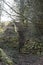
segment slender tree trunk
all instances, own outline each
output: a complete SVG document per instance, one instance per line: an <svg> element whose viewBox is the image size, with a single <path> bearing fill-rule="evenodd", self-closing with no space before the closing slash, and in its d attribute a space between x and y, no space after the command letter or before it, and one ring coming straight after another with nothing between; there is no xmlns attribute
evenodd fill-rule
<svg viewBox="0 0 43 65"><path fill-rule="evenodd" d="M21 51L22 47L23 47L25 42L24 31L24 26L21 25L19 29L18 28L19 40L19 53ZM24 20L22 16L24 13L24 0L20 0L20 9L19 10L21 14L22 12L22 15L20 17L20 22L23 23L24 23Z"/></svg>
<svg viewBox="0 0 43 65"><path fill-rule="evenodd" d="M25 39L24 34L22 31L18 31L19 35L19 52L21 52L23 46L24 46L25 41L24 37Z"/></svg>

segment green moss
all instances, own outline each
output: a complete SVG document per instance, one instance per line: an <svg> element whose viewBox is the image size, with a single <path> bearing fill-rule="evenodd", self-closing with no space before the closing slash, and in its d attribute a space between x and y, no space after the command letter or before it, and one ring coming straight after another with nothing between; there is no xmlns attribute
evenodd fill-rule
<svg viewBox="0 0 43 65"><path fill-rule="evenodd" d="M5 62L5 63L9 65L13 65L13 61L8 57L4 51L0 48L0 56L1 60Z"/></svg>

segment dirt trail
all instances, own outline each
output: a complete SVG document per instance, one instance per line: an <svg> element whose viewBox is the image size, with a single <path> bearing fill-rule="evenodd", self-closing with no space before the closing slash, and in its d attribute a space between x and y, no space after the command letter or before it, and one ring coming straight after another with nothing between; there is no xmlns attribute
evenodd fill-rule
<svg viewBox="0 0 43 65"><path fill-rule="evenodd" d="M28 55L23 54L19 55L19 63L16 65L43 65L43 56L39 56L41 57L34 55Z"/></svg>
<svg viewBox="0 0 43 65"><path fill-rule="evenodd" d="M20 54L18 58L18 63L14 65L43 65L43 56L30 55L22 54ZM3 62L0 62L0 65L3 65Z"/></svg>
<svg viewBox="0 0 43 65"><path fill-rule="evenodd" d="M17 64L15 63L14 65L43 65L43 56L34 55L30 54L20 54L16 52L18 51L14 52L16 51L12 51L10 54L8 50L8 52L6 51L4 51L9 55L7 56L11 56L12 57L13 55L14 60L12 60L17 62ZM0 65L4 65L3 62L0 62ZM12 54L13 53L15 54Z"/></svg>

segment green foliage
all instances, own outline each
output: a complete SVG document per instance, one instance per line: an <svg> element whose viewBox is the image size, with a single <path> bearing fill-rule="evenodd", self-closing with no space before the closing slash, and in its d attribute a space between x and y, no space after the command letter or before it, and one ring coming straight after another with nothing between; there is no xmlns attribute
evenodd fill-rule
<svg viewBox="0 0 43 65"><path fill-rule="evenodd" d="M3 48L4 46L13 47L11 48L16 47L18 46L18 37L15 37L11 36L13 37L7 36L6 37L2 37L0 38L0 42L4 44L2 44Z"/></svg>
<svg viewBox="0 0 43 65"><path fill-rule="evenodd" d="M43 51L43 43L35 41L29 40L27 44L26 42L23 48L22 47L22 52L25 53L27 53L38 54L38 51L40 55Z"/></svg>

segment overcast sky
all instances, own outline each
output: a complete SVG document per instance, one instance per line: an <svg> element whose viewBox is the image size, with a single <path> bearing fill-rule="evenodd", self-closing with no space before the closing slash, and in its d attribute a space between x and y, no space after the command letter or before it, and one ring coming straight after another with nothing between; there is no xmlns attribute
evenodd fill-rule
<svg viewBox="0 0 43 65"><path fill-rule="evenodd" d="M2 11L2 14L1 21L10 21L12 19L10 17L6 12ZM4 5L3 3L4 7L2 7L10 13L11 12L9 7L5 4ZM5 0L6 2L11 4L11 7L13 2L14 4L14 1L12 0ZM15 5L16 7L16 2Z"/></svg>

